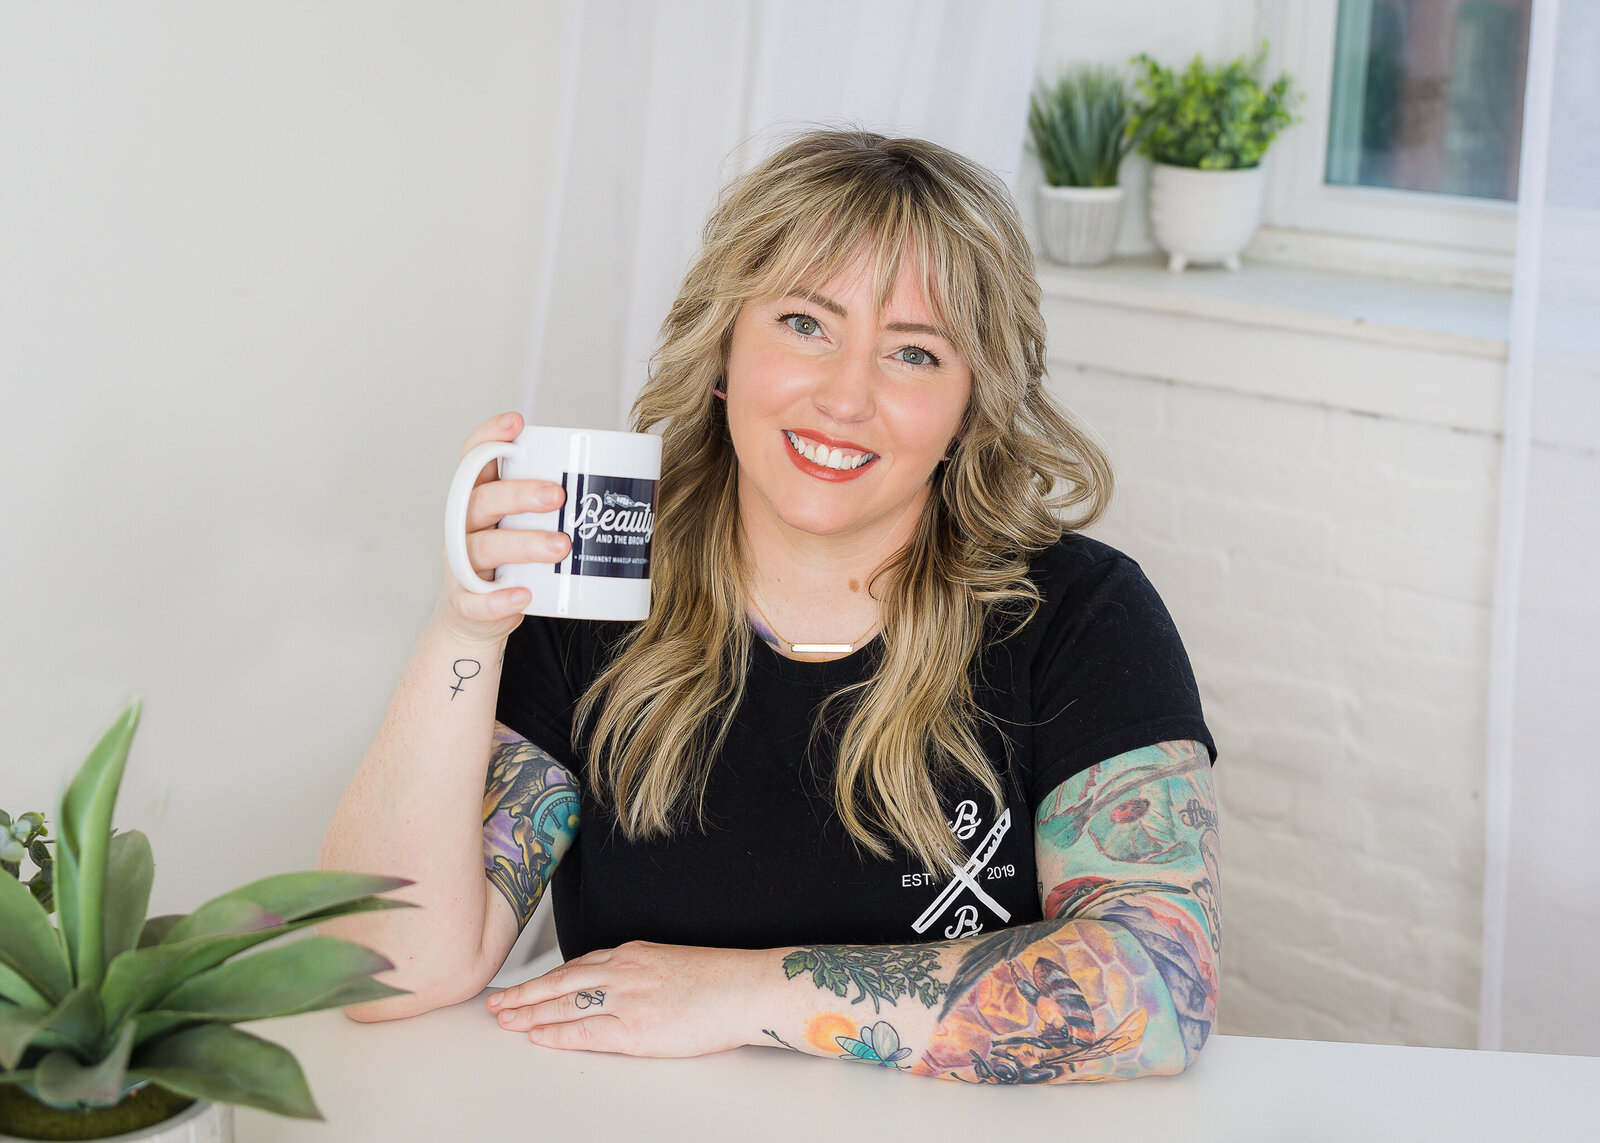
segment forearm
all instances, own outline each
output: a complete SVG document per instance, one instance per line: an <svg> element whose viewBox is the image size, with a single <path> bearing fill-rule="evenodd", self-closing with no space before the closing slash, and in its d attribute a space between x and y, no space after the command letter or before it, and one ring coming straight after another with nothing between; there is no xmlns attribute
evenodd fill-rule
<svg viewBox="0 0 1600 1143"><path fill-rule="evenodd" d="M1020 1083L1085 1081L1182 1072L1202 1042L1214 1016L1215 995L1165 973L1136 933L1120 922L1083 919L1038 922L974 938L907 946L821 946L763 952L764 1008L771 1016L750 1039L822 1056L859 1060L967 1082Z"/></svg>
<svg viewBox="0 0 1600 1143"><path fill-rule="evenodd" d="M466 643L431 618L405 666L378 733L336 807L321 849L319 868L377 872L405 877L416 883L395 895L423 907L364 914L326 926L330 932L375 948L397 966L384 980L417 995L380 1002L352 1014L370 1018L410 1014L447 1001L436 994L462 988L481 957L487 902L481 838L485 776L491 745L503 643L491 646Z"/></svg>

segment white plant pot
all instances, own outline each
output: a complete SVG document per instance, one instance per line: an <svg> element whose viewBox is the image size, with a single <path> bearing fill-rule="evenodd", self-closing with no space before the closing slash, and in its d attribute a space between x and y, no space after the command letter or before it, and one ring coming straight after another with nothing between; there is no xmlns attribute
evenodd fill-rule
<svg viewBox="0 0 1600 1143"><path fill-rule="evenodd" d="M233 1106L226 1104L198 1101L180 1113L164 1121L142 1129L96 1140L91 1143L235 1143ZM6 1134L0 1131L0 1143L32 1143Z"/></svg>
<svg viewBox="0 0 1600 1143"><path fill-rule="evenodd" d="M1180 272L1186 265L1219 263L1236 272L1240 267L1239 255L1260 225L1264 187L1263 167L1235 170L1204 170L1153 163L1149 187L1149 218L1153 239L1169 256L1169 269Z"/></svg>
<svg viewBox="0 0 1600 1143"><path fill-rule="evenodd" d="M1110 255L1118 235L1125 192L1122 187L1057 187L1040 184L1038 198L1041 235L1046 254L1051 260L1069 265L1088 266L1104 262Z"/></svg>

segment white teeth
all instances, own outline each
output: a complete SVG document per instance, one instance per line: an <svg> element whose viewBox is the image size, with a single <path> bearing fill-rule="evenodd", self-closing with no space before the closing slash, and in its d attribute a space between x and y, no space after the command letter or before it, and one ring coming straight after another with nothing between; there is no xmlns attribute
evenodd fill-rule
<svg viewBox="0 0 1600 1143"><path fill-rule="evenodd" d="M857 468L874 458L875 454L865 453L852 455L841 449L831 449L825 445L817 445L801 439L795 433L786 431L786 435L792 447L814 463L821 466L843 471L849 471Z"/></svg>

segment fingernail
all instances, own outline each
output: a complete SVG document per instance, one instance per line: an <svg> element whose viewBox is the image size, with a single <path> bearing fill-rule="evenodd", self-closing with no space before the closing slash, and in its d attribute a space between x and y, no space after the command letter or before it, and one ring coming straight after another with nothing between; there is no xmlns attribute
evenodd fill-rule
<svg viewBox="0 0 1600 1143"><path fill-rule="evenodd" d="M499 1018L502 1023L510 1023L514 1014L508 1011L507 1011L499 1013Z"/></svg>
<svg viewBox="0 0 1600 1143"><path fill-rule="evenodd" d="M500 420L501 424L508 427L514 423L516 414L509 413L502 416Z"/></svg>
<svg viewBox="0 0 1600 1143"><path fill-rule="evenodd" d="M491 1006L498 1006L502 1001L503 997L503 993L497 993L491 995L488 999L488 1004Z"/></svg>
<svg viewBox="0 0 1600 1143"><path fill-rule="evenodd" d="M534 1028L528 1034L530 1041L539 1042L543 1037L542 1029Z"/></svg>

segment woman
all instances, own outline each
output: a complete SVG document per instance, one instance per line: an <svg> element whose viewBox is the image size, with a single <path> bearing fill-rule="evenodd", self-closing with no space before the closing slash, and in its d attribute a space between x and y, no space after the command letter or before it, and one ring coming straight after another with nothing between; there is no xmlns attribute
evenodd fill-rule
<svg viewBox="0 0 1600 1143"><path fill-rule="evenodd" d="M498 969L549 884L565 965L487 999L501 1026L550 1047L681 1056L761 1043L974 1082L1057 1082L1180 1072L1204 1044L1215 1017L1220 930L1212 744L1185 652L1159 599L1133 560L1076 532L1100 514L1112 487L1106 459L1044 390L1045 337L1032 256L1007 191L989 172L937 145L856 131L811 131L724 189L668 319L632 424L663 433L652 615L640 625L523 618L524 589L469 594L444 570L440 600L374 743L334 815L322 864L406 874L423 909L371 914L340 929L390 955L403 996L349 1009L358 1020L404 1016L475 996ZM560 534L495 529L503 514L554 508L559 486L487 477L472 492L468 551L483 576L502 563L560 560L568 544ZM478 427L464 448L521 431L511 413Z"/></svg>

